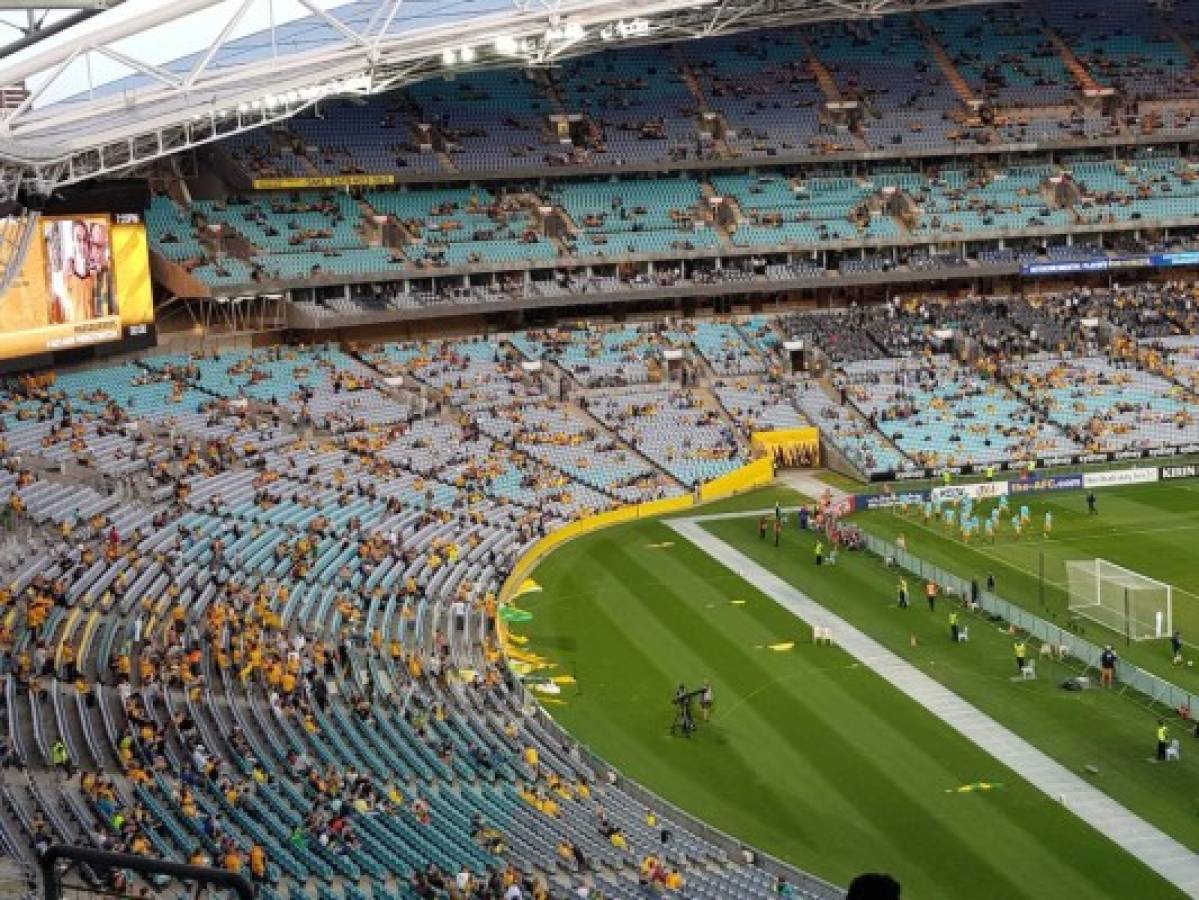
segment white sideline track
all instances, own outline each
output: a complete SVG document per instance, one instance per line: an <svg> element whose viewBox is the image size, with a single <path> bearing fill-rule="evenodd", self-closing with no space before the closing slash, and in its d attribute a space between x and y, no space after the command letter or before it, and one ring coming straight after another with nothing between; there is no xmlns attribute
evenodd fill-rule
<svg viewBox="0 0 1199 900"><path fill-rule="evenodd" d="M832 629L837 645L1051 798L1063 798L1066 808L1192 898L1199 898L1199 856L1073 773L909 663L700 526L701 517L663 521L668 526L808 624Z"/></svg>

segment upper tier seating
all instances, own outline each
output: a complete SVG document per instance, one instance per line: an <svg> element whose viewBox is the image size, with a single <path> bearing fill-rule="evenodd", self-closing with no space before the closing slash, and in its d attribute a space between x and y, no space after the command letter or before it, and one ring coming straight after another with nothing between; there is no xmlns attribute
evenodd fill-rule
<svg viewBox="0 0 1199 900"><path fill-rule="evenodd" d="M1133 122L1166 134L1184 134L1199 92L1188 41L1199 27L1185 3L1172 6L1167 17L1181 38L1171 33L1158 3L1142 0L1095 5L1089 0L1026 0L837 22L794 25L662 45L624 47L556 61L553 67L444 72L377 96L322 101L318 111L225 141L227 153L248 179L368 174L422 177L440 172L485 176L547 167L622 166L700 159L768 160L785 154L813 156L869 150L946 152L991 143L1053 142L1128 135L1119 111L1112 116L1082 102L1085 88L1110 87L1127 100ZM998 115L973 121L967 97L987 103ZM846 120L824 105L837 98L860 104ZM943 49L954 76L947 74L933 45ZM1066 53L1082 68L1077 75Z"/></svg>
<svg viewBox="0 0 1199 900"><path fill-rule="evenodd" d="M565 112L584 114L591 128L584 143L586 161L609 165L620 165L632 162L686 158L698 154L697 104L675 63L657 47L642 47L611 51L570 59L562 64L554 79Z"/></svg>
<svg viewBox="0 0 1199 900"><path fill-rule="evenodd" d="M439 171L442 167L435 153L418 145L413 126L419 118L406 93L393 94L333 103L325 107L319 117L303 116L289 121L288 128L295 135L307 158L321 174L328 176Z"/></svg>
<svg viewBox="0 0 1199 900"><path fill-rule="evenodd" d="M1174 41L1161 17L1136 4L1116 4L1101 11L1078 0L1051 3L1041 0L1038 10L1099 84L1115 88L1133 100L1194 96L1196 84L1191 57Z"/></svg>
<svg viewBox="0 0 1199 900"><path fill-rule="evenodd" d="M226 144L232 160L252 178L281 178L303 176L307 171L305 164L285 137L277 140L270 130L259 129L231 136Z"/></svg>
<svg viewBox="0 0 1199 900"><path fill-rule="evenodd" d="M413 261L439 265L458 266L483 262L501 263L552 258L557 254L554 245L539 234L529 211L518 198L496 198L485 189L450 188L437 190L369 191L365 199L373 209L382 214L395 217L419 243L406 245L403 252Z"/></svg>
<svg viewBox="0 0 1199 900"><path fill-rule="evenodd" d="M934 11L923 17L953 61L955 67L976 94L1001 107L1047 106L1065 103L1073 91L1073 83L1062 59L1038 25L1038 21L1017 4L988 6L981 9L954 9Z"/></svg>
<svg viewBox="0 0 1199 900"><path fill-rule="evenodd" d="M723 139L735 156L747 158L767 158L782 152L815 152L853 149L853 140L847 129L833 127L820 119L825 98L807 64L807 51L798 33L793 30L773 30L719 38L699 43L688 43L679 48L685 61L696 76L706 108L722 116L729 130Z"/></svg>
<svg viewBox="0 0 1199 900"><path fill-rule="evenodd" d="M944 76L932 62L913 20L904 16L889 16L878 19L841 24L821 24L812 27L812 42L817 56L834 75L843 95L861 99L868 113L864 121L864 140L870 148L949 146L963 136L962 131L948 117L948 112L956 103L955 97Z"/></svg>

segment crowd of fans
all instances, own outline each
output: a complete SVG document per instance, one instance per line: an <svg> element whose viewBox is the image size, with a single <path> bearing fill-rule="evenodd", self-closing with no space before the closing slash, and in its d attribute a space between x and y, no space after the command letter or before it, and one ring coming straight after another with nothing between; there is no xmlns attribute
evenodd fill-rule
<svg viewBox="0 0 1199 900"><path fill-rule="evenodd" d="M253 876L268 897L296 879L371 884L373 897L402 882L419 896L531 897L551 895L564 877L601 896L633 896L596 867L600 862L668 893L696 883L766 896L771 885L674 823L669 840L605 774L524 707L514 677L536 669L518 648L507 658L495 632L501 584L523 549L572 519L632 502L683 494L747 461L752 432L816 424L827 448L864 473L1032 458L1069 451L1171 446L1199 440L1194 288L1165 282L1037 297L902 298L883 306L694 322L574 323L491 337L354 346L282 347L146 357L137 363L8 379L0 396L0 486L5 542L1 646L11 727L3 758L58 778L0 787L14 819L0 819L0 845L17 859L58 840L217 865ZM96 873L116 888L137 881L129 872ZM784 341L803 339L802 372Z"/></svg>

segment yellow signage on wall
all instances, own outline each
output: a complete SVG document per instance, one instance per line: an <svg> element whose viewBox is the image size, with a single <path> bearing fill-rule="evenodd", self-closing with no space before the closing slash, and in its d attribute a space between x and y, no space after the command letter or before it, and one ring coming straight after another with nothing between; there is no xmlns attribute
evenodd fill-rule
<svg viewBox="0 0 1199 900"><path fill-rule="evenodd" d="M394 174L351 174L349 175L293 177L261 178L252 180L252 188L259 190L292 190L347 187L371 187L393 185L397 182Z"/></svg>
<svg viewBox="0 0 1199 900"><path fill-rule="evenodd" d="M773 458L764 456L734 470L700 485L700 499L705 502L722 498L768 484L773 480L774 475Z"/></svg>

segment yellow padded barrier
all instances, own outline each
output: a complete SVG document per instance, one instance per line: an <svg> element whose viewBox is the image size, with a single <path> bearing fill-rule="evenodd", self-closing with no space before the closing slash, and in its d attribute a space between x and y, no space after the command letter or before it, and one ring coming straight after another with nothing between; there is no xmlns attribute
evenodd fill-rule
<svg viewBox="0 0 1199 900"><path fill-rule="evenodd" d="M700 499L704 502L719 499L767 484L774 479L773 459L769 456L765 456L700 486Z"/></svg>
<svg viewBox="0 0 1199 900"><path fill-rule="evenodd" d="M689 494L619 507L571 522L535 542L517 561L500 590L499 599L501 604L508 603L535 565L550 551L570 539L612 525L688 509L696 504L696 498ZM765 456L700 486L700 501L707 501L721 498L770 483L774 475L773 461L769 456ZM501 640L505 638L507 629L500 619L496 624L500 631Z"/></svg>

